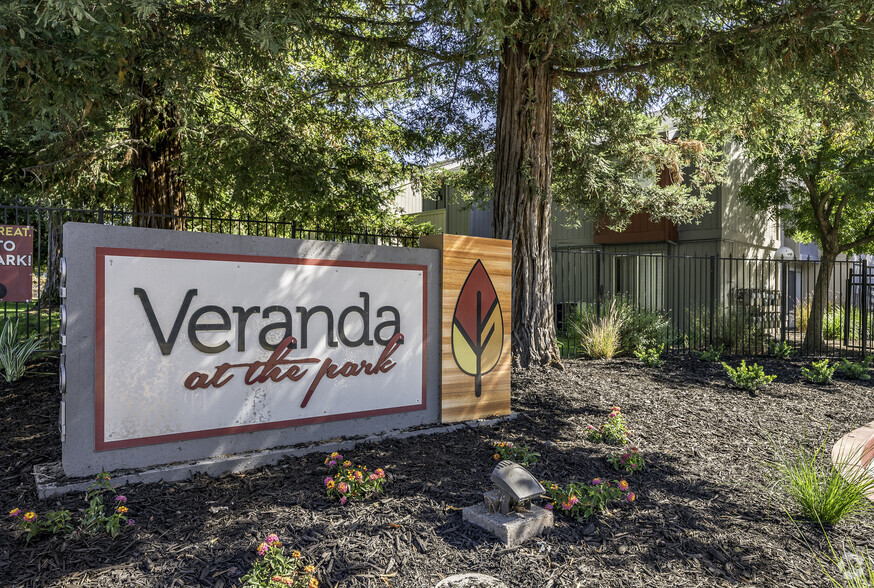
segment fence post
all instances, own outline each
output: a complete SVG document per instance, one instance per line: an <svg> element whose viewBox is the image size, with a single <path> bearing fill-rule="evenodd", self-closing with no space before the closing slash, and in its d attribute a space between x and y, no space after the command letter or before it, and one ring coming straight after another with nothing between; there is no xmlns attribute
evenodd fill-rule
<svg viewBox="0 0 874 588"><path fill-rule="evenodd" d="M862 349L862 356L864 359L867 349L868 323L867 325L868 315L868 282L867 259L863 259L862 262L861 272L862 294L861 299L862 303L861 314L861 319L862 323L861 327Z"/></svg>
<svg viewBox="0 0 874 588"><path fill-rule="evenodd" d="M785 343L786 339L786 335L788 315L788 265L782 259L777 263L780 263L781 273L781 343Z"/></svg>
<svg viewBox="0 0 874 588"><path fill-rule="evenodd" d="M850 324L851 320L854 315L852 311L852 294L854 271L854 269L851 265L846 282L845 310L844 311L844 345L849 348L850 344Z"/></svg>
<svg viewBox="0 0 874 588"><path fill-rule="evenodd" d="M596 278L596 316L600 318L601 314L601 296L602 292L601 281L601 273L602 251L598 249L596 256L596 266L595 270Z"/></svg>
<svg viewBox="0 0 874 588"><path fill-rule="evenodd" d="M712 255L710 259L710 271L711 293L710 301L709 324L709 344L712 350L715 346L715 321L716 305L718 294L717 267L717 259L715 255Z"/></svg>
<svg viewBox="0 0 874 588"><path fill-rule="evenodd" d="M104 210L102 207L98 209L98 216L97 220L98 224L104 224Z"/></svg>

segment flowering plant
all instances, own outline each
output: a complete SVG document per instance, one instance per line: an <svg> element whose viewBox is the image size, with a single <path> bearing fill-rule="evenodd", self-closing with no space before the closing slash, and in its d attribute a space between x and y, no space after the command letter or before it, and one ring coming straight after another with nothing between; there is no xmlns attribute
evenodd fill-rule
<svg viewBox="0 0 874 588"><path fill-rule="evenodd" d="M522 465L532 465L538 461L540 453L532 451L527 445L523 446L516 446L511 442L495 442L493 446L496 452L493 456L495 460L507 459L518 463Z"/></svg>
<svg viewBox="0 0 874 588"><path fill-rule="evenodd" d="M628 483L623 480L610 482L597 477L589 483L571 482L565 487L546 481L541 482L549 497L550 502L545 505L547 509L557 511L575 520L585 520L597 512L604 511L609 501L623 499L632 503L636 498L635 493L630 491Z"/></svg>
<svg viewBox="0 0 874 588"><path fill-rule="evenodd" d="M43 531L48 531L54 534L63 534L68 535L72 533L74 529L71 523L71 514L69 510L50 511L41 516L32 511L24 512L19 508L15 508L9 512L9 516L15 519L19 530L23 531L27 543Z"/></svg>
<svg viewBox="0 0 874 588"><path fill-rule="evenodd" d="M244 587L253 588L277 588L285 586L296 588L317 588L319 584L314 575L314 565L304 565L299 551L293 551L290 556L286 556L278 536L271 533L257 548L259 558L253 566L252 570L241 578Z"/></svg>
<svg viewBox="0 0 874 588"><path fill-rule="evenodd" d="M608 455L606 459L611 466L616 470L623 471L627 473L633 473L642 470L645 465L644 459L635 445L628 450Z"/></svg>
<svg viewBox="0 0 874 588"><path fill-rule="evenodd" d="M628 431L625 420L621 412L620 406L613 406L607 420L597 429L591 425L587 425L588 437L589 441L597 443L604 443L616 445L622 445L628 442Z"/></svg>
<svg viewBox="0 0 874 588"><path fill-rule="evenodd" d="M103 502L103 495L108 492L116 494L109 481L110 476L104 472L97 476L95 481L86 492L86 501L88 505L83 512L77 529L73 527L71 511L65 509L48 512L40 516L34 511L24 512L17 507L9 512L9 516L15 519L19 530L23 531L27 542L46 530L52 534L70 535L75 532L93 535L105 530L113 537L117 536L124 527L134 525L134 520L127 517L126 496L116 495L111 506L112 512L107 516Z"/></svg>
<svg viewBox="0 0 874 588"><path fill-rule="evenodd" d="M343 456L335 452L326 458L325 462L331 473L324 481L327 496L339 498L340 504L345 504L350 499L362 499L382 492L386 476L383 468L377 468L374 472L369 473L366 466L360 465L353 465L351 461L343 460Z"/></svg>
<svg viewBox="0 0 874 588"><path fill-rule="evenodd" d="M81 531L88 535L93 535L105 530L113 537L117 536L125 527L133 525L134 521L128 517L127 497L122 495L116 495L114 488L110 485L110 475L104 472L98 474L95 481L86 491L86 501L88 505L83 513L81 524ZM106 506L103 501L106 494L113 495L111 505L109 503L110 513L106 515Z"/></svg>

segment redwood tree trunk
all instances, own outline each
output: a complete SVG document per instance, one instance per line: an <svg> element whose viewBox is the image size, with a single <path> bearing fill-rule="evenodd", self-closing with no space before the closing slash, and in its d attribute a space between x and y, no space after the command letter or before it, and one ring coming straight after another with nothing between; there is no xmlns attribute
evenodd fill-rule
<svg viewBox="0 0 874 588"><path fill-rule="evenodd" d="M826 309L831 278L838 253L833 251L824 251L821 259L819 271L814 286L813 298L811 302L806 330L803 343L803 350L807 353L818 353L822 351L824 346L823 333L824 314Z"/></svg>
<svg viewBox="0 0 874 588"><path fill-rule="evenodd" d="M132 160L135 174L133 181L133 196L134 222L135 226L184 230L185 198L184 183L181 176L182 148L179 136L180 118L176 106L165 99L160 83L143 82L141 86L142 103L131 119L131 137L134 141L134 152Z"/></svg>
<svg viewBox="0 0 874 588"><path fill-rule="evenodd" d="M498 238L512 240L513 265L512 312L512 348L515 360L522 366L557 362L559 358L553 308L552 262L550 249L551 213L552 136L553 132L552 80L548 58L550 49L539 47L536 54L529 45L517 40L505 40L499 75L495 156L494 235Z"/></svg>

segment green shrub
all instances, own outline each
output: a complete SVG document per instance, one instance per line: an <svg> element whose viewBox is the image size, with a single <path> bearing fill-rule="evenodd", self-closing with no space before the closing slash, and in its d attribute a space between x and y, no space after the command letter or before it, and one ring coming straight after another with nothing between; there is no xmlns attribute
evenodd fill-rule
<svg viewBox="0 0 874 588"><path fill-rule="evenodd" d="M823 359L822 361L813 361L810 368L802 368L802 373L805 379L810 382L820 384L826 384L831 382L837 366L829 366L829 359Z"/></svg>
<svg viewBox="0 0 874 588"><path fill-rule="evenodd" d="M771 341L769 345L769 351L771 355L781 359L788 359L795 351L789 343L785 341L781 342Z"/></svg>
<svg viewBox="0 0 874 588"><path fill-rule="evenodd" d="M609 306L602 310L603 317L597 316L596 304L582 303L570 312L565 338L570 339L579 339L583 350L587 355L586 342L603 335L606 331L601 325L604 318L608 318L610 323L618 325L618 341L614 355L623 354L630 355L640 348L649 348L666 342L668 320L663 314L643 308L638 308L626 297L621 296L613 299ZM597 334L592 332L598 330Z"/></svg>
<svg viewBox="0 0 874 588"><path fill-rule="evenodd" d="M658 367L662 365L661 355L664 349L664 343L655 347L642 349L634 351L634 355L644 363L648 367Z"/></svg>
<svg viewBox="0 0 874 588"><path fill-rule="evenodd" d="M823 319L822 334L825 339L843 339L846 326L850 339L855 340L861 339L863 321L861 309L853 306L848 313L843 307L829 303L823 311ZM805 333L811 312L811 300L797 302L795 314L796 326L800 332ZM868 321L868 333L874 333L874 317L869 312Z"/></svg>
<svg viewBox="0 0 874 588"><path fill-rule="evenodd" d="M832 525L860 514L871 512L872 504L867 498L867 494L874 491L874 481L864 469L851 464L855 456L847 456L836 465L831 462L825 439L812 453L800 443L790 455L772 441L771 445L774 449L775 460L766 464L772 472L770 476L774 485L792 500L804 517L822 525Z"/></svg>
<svg viewBox="0 0 874 588"><path fill-rule="evenodd" d="M778 376L774 375L765 375L764 368L755 363L748 367L743 359L738 368L734 369L725 362L721 363L724 369L729 378L737 387L755 394L759 389L764 387L771 383Z"/></svg>
<svg viewBox="0 0 874 588"><path fill-rule="evenodd" d="M719 361L721 356L724 351L724 346L720 344L719 346L715 347L708 347L708 349L699 353L698 356L699 360L707 362L715 362Z"/></svg>
<svg viewBox="0 0 874 588"><path fill-rule="evenodd" d="M608 309L603 317L589 316L586 322L582 324L574 324L581 341L581 346L585 354L593 358L611 359L619 352L621 339L620 335L624 322L618 311L615 302Z"/></svg>
<svg viewBox="0 0 874 588"><path fill-rule="evenodd" d="M870 379L869 370L870 365L874 356L869 356L859 363L853 363L844 358L841 364L836 368L840 371L849 379L864 380Z"/></svg>
<svg viewBox="0 0 874 588"><path fill-rule="evenodd" d="M718 346L722 346L724 350L757 353L763 352L766 338L765 332L762 326L760 317L751 309L744 306L732 305L728 307L719 306L713 319L713 341ZM683 337L688 345L695 350L710 344L710 310L706 307L698 307L686 310L686 318L683 331Z"/></svg>
<svg viewBox="0 0 874 588"><path fill-rule="evenodd" d="M19 319L14 320L7 318L0 328L0 367L7 382L14 382L20 380L24 375L27 368L26 363L41 345L43 340L35 335L26 337L19 325Z"/></svg>

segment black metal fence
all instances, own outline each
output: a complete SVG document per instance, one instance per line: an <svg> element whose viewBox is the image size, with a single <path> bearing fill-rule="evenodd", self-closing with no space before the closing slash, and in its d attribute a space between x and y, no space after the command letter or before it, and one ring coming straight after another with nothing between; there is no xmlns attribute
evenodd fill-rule
<svg viewBox="0 0 874 588"><path fill-rule="evenodd" d="M0 219L4 225L26 225L34 228L33 279L33 297L31 302L0 302L0 317L4 320L17 318L28 336L33 334L43 337L43 350L57 350L60 321L58 292L59 288L59 268L62 251L62 227L65 222L79 222L123 226L172 227L186 231L302 239L395 246L418 247L418 235L382 234L363 232L343 232L314 227L305 227L294 221L247 217L187 216L148 214L102 209L79 209L40 207L0 206Z"/></svg>
<svg viewBox="0 0 874 588"><path fill-rule="evenodd" d="M585 345L592 321L612 314L623 319L626 342L666 345L666 349L690 352L722 347L725 353L748 355L772 354L775 344L789 344L796 355L826 357L861 357L874 352L874 273L866 260L844 260L825 267L820 260L785 260L704 256L679 256L643 253L623 253L577 248L555 248L553 252L556 319L563 356L585 355ZM821 272L826 283L818 307L813 298ZM821 316L821 329L816 329L816 316Z"/></svg>

